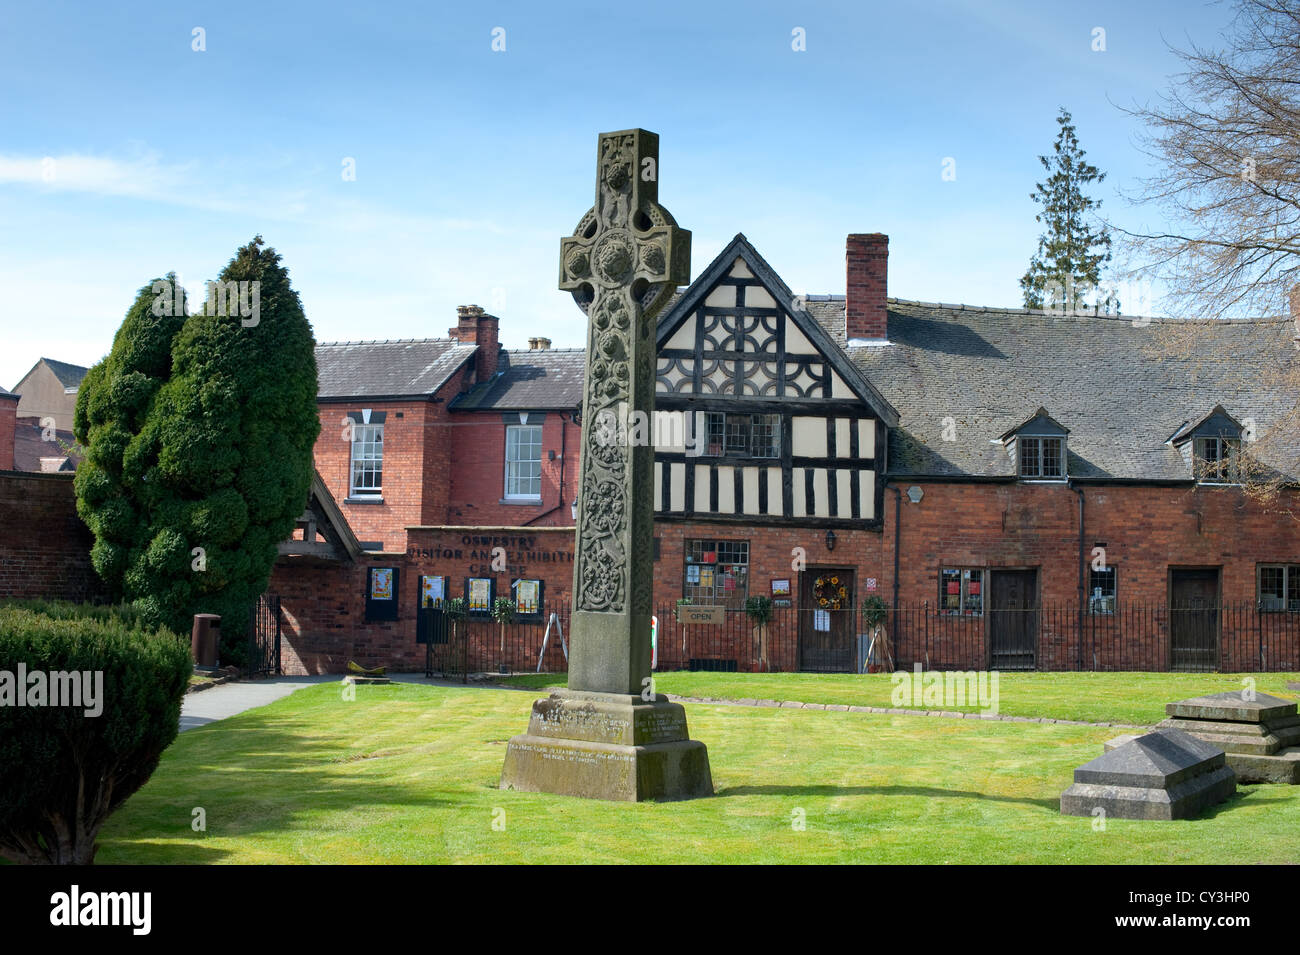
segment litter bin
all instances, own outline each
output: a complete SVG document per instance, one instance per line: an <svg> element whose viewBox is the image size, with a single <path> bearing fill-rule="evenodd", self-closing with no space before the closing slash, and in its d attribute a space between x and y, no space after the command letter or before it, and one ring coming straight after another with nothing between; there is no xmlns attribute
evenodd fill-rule
<svg viewBox="0 0 1300 955"><path fill-rule="evenodd" d="M218 665L218 652L220 640L220 615L202 613L194 615L192 629L192 653L196 667L204 669L216 669Z"/></svg>

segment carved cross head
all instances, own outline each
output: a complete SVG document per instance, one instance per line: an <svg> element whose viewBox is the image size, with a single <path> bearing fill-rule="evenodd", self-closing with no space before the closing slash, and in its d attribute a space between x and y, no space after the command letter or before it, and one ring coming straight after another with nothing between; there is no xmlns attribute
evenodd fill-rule
<svg viewBox="0 0 1300 955"><path fill-rule="evenodd" d="M599 135L595 204L583 217L572 236L562 239L559 289L571 292L579 306L588 314L598 298L617 297L641 313L642 320L651 319L678 286L689 281L690 253L690 232L679 228L669 213L658 204L658 135L645 130L633 129Z"/></svg>

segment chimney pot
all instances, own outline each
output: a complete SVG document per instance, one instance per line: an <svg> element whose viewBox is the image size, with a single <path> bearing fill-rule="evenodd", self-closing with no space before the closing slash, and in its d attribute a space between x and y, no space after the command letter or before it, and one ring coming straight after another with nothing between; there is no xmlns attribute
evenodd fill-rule
<svg viewBox="0 0 1300 955"><path fill-rule="evenodd" d="M877 234L849 234L846 239L846 339L851 340L886 340L888 336L887 323L887 285L888 235Z"/></svg>

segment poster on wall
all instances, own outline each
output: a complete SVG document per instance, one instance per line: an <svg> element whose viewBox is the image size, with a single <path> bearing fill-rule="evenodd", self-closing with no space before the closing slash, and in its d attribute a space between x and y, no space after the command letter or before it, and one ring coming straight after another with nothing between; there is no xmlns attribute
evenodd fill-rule
<svg viewBox="0 0 1300 955"><path fill-rule="evenodd" d="M365 621L395 621L399 619L398 613L399 603L397 596L399 589L399 569L392 567L372 567L368 569L364 594L365 602Z"/></svg>
<svg viewBox="0 0 1300 955"><path fill-rule="evenodd" d="M466 612L472 614L490 614L492 606L493 578L468 578L466 582Z"/></svg>
<svg viewBox="0 0 1300 955"><path fill-rule="evenodd" d="M539 579L521 579L514 582L515 599L517 607L517 614L522 617L532 617L539 616L542 611L541 599L542 583Z"/></svg>
<svg viewBox="0 0 1300 955"><path fill-rule="evenodd" d="M791 584L790 579L771 579L771 593L772 597L789 597L791 592Z"/></svg>
<svg viewBox="0 0 1300 955"><path fill-rule="evenodd" d="M441 608L446 599L446 576L421 576L420 607L425 608Z"/></svg>

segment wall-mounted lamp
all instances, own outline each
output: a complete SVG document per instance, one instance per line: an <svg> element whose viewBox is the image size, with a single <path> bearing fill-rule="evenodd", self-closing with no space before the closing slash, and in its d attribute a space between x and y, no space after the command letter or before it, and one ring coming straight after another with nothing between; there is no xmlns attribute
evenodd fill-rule
<svg viewBox="0 0 1300 955"><path fill-rule="evenodd" d="M836 536L833 531L828 529L825 538L826 546L828 551L833 551L836 543Z"/></svg>
<svg viewBox="0 0 1300 955"><path fill-rule="evenodd" d="M571 505L571 512L572 518L576 521L578 505L576 499Z"/></svg>
<svg viewBox="0 0 1300 955"><path fill-rule="evenodd" d="M913 486L908 489L907 494L909 501L914 504L919 504L923 497L923 490L918 486Z"/></svg>

